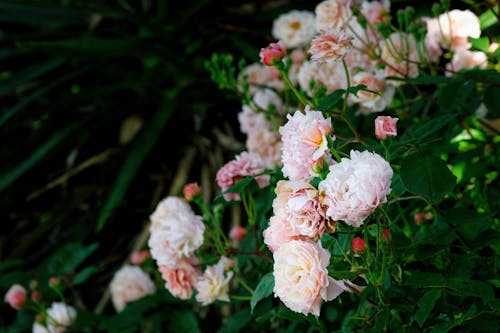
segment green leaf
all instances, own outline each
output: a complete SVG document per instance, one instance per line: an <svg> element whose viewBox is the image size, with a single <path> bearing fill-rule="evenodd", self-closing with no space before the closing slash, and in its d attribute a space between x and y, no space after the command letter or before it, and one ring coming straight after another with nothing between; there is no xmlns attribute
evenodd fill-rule
<svg viewBox="0 0 500 333"><path fill-rule="evenodd" d="M468 37L468 41L472 44L472 48L481 51L488 53L489 41L488 37L484 37L476 38Z"/></svg>
<svg viewBox="0 0 500 333"><path fill-rule="evenodd" d="M169 321L169 327L175 332L185 332L194 333L201 332L198 324L198 320L193 312L187 311L176 311L172 317L173 319Z"/></svg>
<svg viewBox="0 0 500 333"><path fill-rule="evenodd" d="M434 202L438 202L444 195L452 191L456 183L456 178L446 165L446 163L437 157L427 154L422 154L418 153L406 158L402 163L400 173L402 181L405 187L412 193L425 196L429 198Z"/></svg>
<svg viewBox="0 0 500 333"><path fill-rule="evenodd" d="M249 309L245 309L235 313L228 317L226 323L216 332L221 333L225 333L240 332L246 325L250 323L252 317Z"/></svg>
<svg viewBox="0 0 500 333"><path fill-rule="evenodd" d="M418 288L441 287L446 287L446 280L444 276L440 274L436 273L420 272L415 272L406 280L405 285Z"/></svg>
<svg viewBox="0 0 500 333"><path fill-rule="evenodd" d="M485 116L489 119L497 118L500 117L500 100L498 97L500 94L500 87L496 86L489 86L485 89L484 94L484 103L488 110L487 116Z"/></svg>
<svg viewBox="0 0 500 333"><path fill-rule="evenodd" d="M45 142L41 145L31 154L26 159L10 170L0 176L0 191L4 190L26 172L34 166L39 162L64 140L78 125L70 125L58 131L51 136L48 141Z"/></svg>
<svg viewBox="0 0 500 333"><path fill-rule="evenodd" d="M75 286L83 283L89 279L92 275L98 271L98 268L95 266L91 266L82 270L76 274L73 280L72 284Z"/></svg>
<svg viewBox="0 0 500 333"><path fill-rule="evenodd" d="M8 78L0 80L0 98L14 91L20 86L26 84L48 72L52 71L58 67L63 64L64 60L56 58L48 61L31 66L21 71L12 74Z"/></svg>
<svg viewBox="0 0 500 333"><path fill-rule="evenodd" d="M274 276L272 272L270 272L265 275L262 278L259 282L255 289L250 301L251 311L253 313L254 308L259 301L271 295L273 291L274 285Z"/></svg>
<svg viewBox="0 0 500 333"><path fill-rule="evenodd" d="M126 160L120 170L105 204L98 218L98 230L101 230L104 225L115 209L121 202L130 184L146 156L155 144L163 128L170 118L174 111L174 107L173 100L178 93L181 87L177 87L170 97L165 99L164 105L153 117L149 123L142 131L137 139L134 143L128 155Z"/></svg>
<svg viewBox="0 0 500 333"><path fill-rule="evenodd" d="M246 177L237 181L235 185L234 185L225 192L227 193L241 193L254 179L254 177L252 176L246 176Z"/></svg>
<svg viewBox="0 0 500 333"><path fill-rule="evenodd" d="M50 259L47 266L50 274L55 275L64 274L68 274L72 272L86 259L98 248L98 244L94 243L88 246L83 246L77 243L68 243L59 248L55 253Z"/></svg>
<svg viewBox="0 0 500 333"><path fill-rule="evenodd" d="M481 14L479 18L480 26L481 30L483 30L497 23L498 22L498 18L496 14L498 12L498 8L491 8L493 9L489 9L482 14Z"/></svg>
<svg viewBox="0 0 500 333"><path fill-rule="evenodd" d="M319 102L317 109L320 111L329 111L335 107L339 102L342 98L345 93L345 90L341 89L340 90L336 90L328 95L322 98Z"/></svg>
<svg viewBox="0 0 500 333"><path fill-rule="evenodd" d="M420 142L424 139L430 136L439 131L444 127L453 122L454 122L457 116L456 114L445 114L440 116L434 117L427 121L418 123L408 128L401 137L399 144L407 144L416 142Z"/></svg>
<svg viewBox="0 0 500 333"><path fill-rule="evenodd" d="M421 328L429 316L433 309L437 300L441 297L442 293L441 289L437 288L433 288L425 293L420 299L417 303L419 308L415 314L415 318L418 323Z"/></svg>

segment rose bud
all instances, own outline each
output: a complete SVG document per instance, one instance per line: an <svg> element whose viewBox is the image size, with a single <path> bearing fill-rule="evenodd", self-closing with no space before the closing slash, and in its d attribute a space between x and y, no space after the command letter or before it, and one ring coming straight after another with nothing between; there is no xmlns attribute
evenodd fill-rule
<svg viewBox="0 0 500 333"><path fill-rule="evenodd" d="M15 284L10 287L5 296L4 301L10 305L13 308L17 310L23 307L26 302L26 292L25 288L18 284Z"/></svg>
<svg viewBox="0 0 500 333"><path fill-rule="evenodd" d="M365 240L359 237L355 237L352 242L352 251L357 254L359 254L364 253L365 249L365 244L366 244Z"/></svg>
<svg viewBox="0 0 500 333"><path fill-rule="evenodd" d="M377 137L381 140L385 139L388 136L397 136L397 129L396 125L399 119L386 116L378 116L375 120L375 133Z"/></svg>
<svg viewBox="0 0 500 333"><path fill-rule="evenodd" d="M237 226L232 227L231 231L230 229L229 237L234 240L239 241L243 240L247 233L247 229L241 226L237 225Z"/></svg>
<svg viewBox="0 0 500 333"><path fill-rule="evenodd" d="M272 66L281 60L287 53L286 54L286 49L280 42L276 43L272 43L268 46L264 48L261 48L260 52L259 54L261 63L268 66Z"/></svg>

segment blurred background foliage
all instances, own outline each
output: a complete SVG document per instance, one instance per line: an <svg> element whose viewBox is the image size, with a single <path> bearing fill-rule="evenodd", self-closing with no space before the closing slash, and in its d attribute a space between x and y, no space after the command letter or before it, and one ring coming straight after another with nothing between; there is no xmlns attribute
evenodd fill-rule
<svg viewBox="0 0 500 333"><path fill-rule="evenodd" d="M198 327L193 314L182 309L191 309L196 304L176 303L165 291L137 303L119 315L105 319L91 312L115 313L103 295L114 272L127 258L134 246L141 243L141 232L158 201L168 194L178 194L186 181L201 180L205 197L210 198L219 190L212 185L217 168L233 153L243 148L236 117L242 104L236 96L219 91L202 64L213 52L233 54L236 60L243 56L250 63L258 60L258 50L273 40L270 34L272 21L280 14L292 9L314 9L317 2L280 0L274 1L208 0L186 1L138 0L12 0L0 2L0 141L0 178L2 231L0 235L0 289L5 290L14 282L28 283L33 277L43 281L54 275L60 275L77 282L78 290L69 290L76 305L89 311L79 315L76 329L84 327L91 331L161 331L164 324L175 318L168 328L179 331L196 331ZM21 311L14 325L14 310L1 304L0 325L22 332L31 329L32 318L22 318L25 313ZM250 317L248 308L231 316L234 328L247 324ZM206 322L200 324L205 330L221 319L205 313ZM393 1L393 10L415 3L411 1ZM418 10L430 11L431 1L421 1ZM272 307L269 299L260 307L263 316ZM338 318L340 314L327 310L327 317ZM472 5L464 1L453 8ZM150 321L141 320L145 312ZM285 319L294 313L282 313ZM165 306L174 310L166 314Z"/></svg>

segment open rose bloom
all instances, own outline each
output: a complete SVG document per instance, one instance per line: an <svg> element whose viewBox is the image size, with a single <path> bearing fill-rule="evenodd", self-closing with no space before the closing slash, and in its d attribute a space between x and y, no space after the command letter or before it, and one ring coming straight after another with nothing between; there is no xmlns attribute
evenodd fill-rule
<svg viewBox="0 0 500 333"><path fill-rule="evenodd" d="M153 294L157 289L148 274L143 271L140 267L126 265L116 272L110 284L111 299L116 310L121 311L125 308L126 303L137 300L149 294Z"/></svg>

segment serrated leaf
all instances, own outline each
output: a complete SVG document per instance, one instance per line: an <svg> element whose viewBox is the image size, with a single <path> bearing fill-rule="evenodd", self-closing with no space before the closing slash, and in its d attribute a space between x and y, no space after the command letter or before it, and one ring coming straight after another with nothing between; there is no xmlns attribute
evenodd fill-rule
<svg viewBox="0 0 500 333"><path fill-rule="evenodd" d="M426 196L433 202L438 202L446 194L452 191L456 183L456 178L451 171L447 168L446 163L439 158L428 154L415 154L403 160L401 167L400 174L402 182L408 191L415 194Z"/></svg>
<svg viewBox="0 0 500 333"><path fill-rule="evenodd" d="M442 293L441 289L433 288L425 293L420 299L417 303L419 308L415 314L415 318L418 323L421 328L429 316L433 309L437 300L441 297Z"/></svg>
<svg viewBox="0 0 500 333"><path fill-rule="evenodd" d="M254 308L259 301L271 295L273 291L274 285L274 276L272 272L270 272L263 276L256 287L250 301L251 309L252 314L254 309Z"/></svg>

